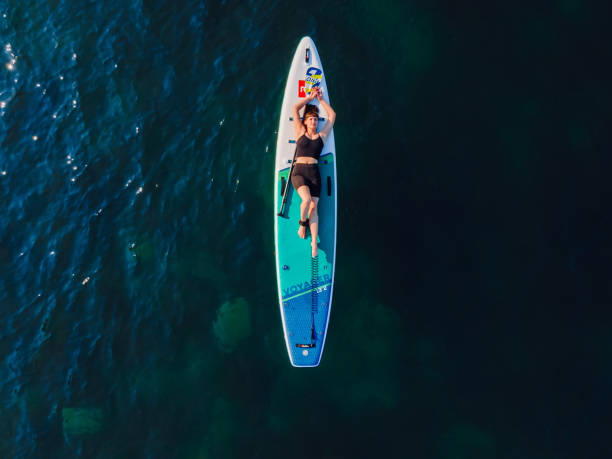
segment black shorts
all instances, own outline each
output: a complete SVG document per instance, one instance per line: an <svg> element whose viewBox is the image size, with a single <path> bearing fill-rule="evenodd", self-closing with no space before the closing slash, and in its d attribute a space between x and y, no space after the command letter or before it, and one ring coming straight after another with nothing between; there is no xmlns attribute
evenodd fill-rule
<svg viewBox="0 0 612 459"><path fill-rule="evenodd" d="M297 191L301 186L305 185L309 187L311 196L316 197L320 197L321 187L321 178L318 164L312 164L296 163L293 170L291 179L293 186Z"/></svg>

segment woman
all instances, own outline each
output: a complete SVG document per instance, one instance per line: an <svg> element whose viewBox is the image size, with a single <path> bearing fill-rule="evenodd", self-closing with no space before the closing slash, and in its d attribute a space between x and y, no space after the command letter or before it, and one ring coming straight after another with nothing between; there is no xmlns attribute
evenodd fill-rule
<svg viewBox="0 0 612 459"><path fill-rule="evenodd" d="M300 211L300 216L298 234L302 239L306 238L306 227L310 228L312 239L312 258L318 255L317 237L318 233L318 220L317 205L319 200L321 188L321 179L318 166L318 162L324 143L328 138L335 121L336 115L332 108L322 97L321 87L316 87L311 90L310 95L298 103L293 108L293 119L296 138L296 159L291 178L292 184L302 200ZM316 98L326 111L328 118L326 123L321 131L317 133L318 119L318 107L308 103ZM300 117L299 110L305 105L303 122Z"/></svg>

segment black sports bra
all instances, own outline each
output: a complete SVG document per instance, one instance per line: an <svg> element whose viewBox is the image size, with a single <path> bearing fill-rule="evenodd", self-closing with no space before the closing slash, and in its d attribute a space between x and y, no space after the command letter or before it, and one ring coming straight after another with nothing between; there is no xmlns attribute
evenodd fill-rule
<svg viewBox="0 0 612 459"><path fill-rule="evenodd" d="M320 135L317 139L313 140L309 139L306 135L302 135L296 142L297 148L296 157L312 157L318 161L320 156L323 149L324 144L322 139Z"/></svg>

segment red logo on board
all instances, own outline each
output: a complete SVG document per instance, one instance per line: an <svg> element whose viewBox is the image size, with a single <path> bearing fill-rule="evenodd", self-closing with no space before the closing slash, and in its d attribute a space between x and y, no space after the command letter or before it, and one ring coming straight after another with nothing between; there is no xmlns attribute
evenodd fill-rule
<svg viewBox="0 0 612 459"><path fill-rule="evenodd" d="M303 98L307 97L306 96L305 87L305 80L299 80L298 85L298 97Z"/></svg>

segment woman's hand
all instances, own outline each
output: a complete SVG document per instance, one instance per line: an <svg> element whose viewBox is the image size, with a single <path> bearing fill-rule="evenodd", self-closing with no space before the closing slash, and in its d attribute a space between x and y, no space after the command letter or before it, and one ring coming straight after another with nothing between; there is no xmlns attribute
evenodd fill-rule
<svg viewBox="0 0 612 459"><path fill-rule="evenodd" d="M312 88L308 97L307 98L307 99L309 102L313 100L317 97L317 89L319 88Z"/></svg>
<svg viewBox="0 0 612 459"><path fill-rule="evenodd" d="M321 101L322 99L322 89L320 87L316 87L316 97L318 101Z"/></svg>
<svg viewBox="0 0 612 459"><path fill-rule="evenodd" d="M316 97L319 101L320 99L322 94L321 89L320 87L315 87L311 88L310 94L307 99L310 101L314 100Z"/></svg>
<svg viewBox="0 0 612 459"><path fill-rule="evenodd" d="M311 101L315 99L316 98L320 101L322 96L322 92L320 87L315 87L310 90L309 100Z"/></svg>

